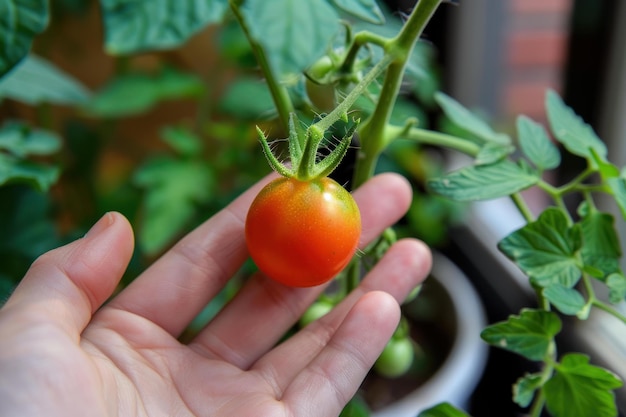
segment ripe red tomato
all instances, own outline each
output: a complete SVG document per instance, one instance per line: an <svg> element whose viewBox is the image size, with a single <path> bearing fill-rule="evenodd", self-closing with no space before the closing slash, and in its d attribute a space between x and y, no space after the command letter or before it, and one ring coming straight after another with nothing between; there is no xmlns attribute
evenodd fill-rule
<svg viewBox="0 0 626 417"><path fill-rule="evenodd" d="M360 212L351 194L333 180L327 177L308 181L302 181L291 178L281 177L271 182L260 191L249 210L246 221L245 233L248 250L259 269L269 277L288 286L307 287L321 284L331 279L347 265L355 252L361 232Z"/></svg>

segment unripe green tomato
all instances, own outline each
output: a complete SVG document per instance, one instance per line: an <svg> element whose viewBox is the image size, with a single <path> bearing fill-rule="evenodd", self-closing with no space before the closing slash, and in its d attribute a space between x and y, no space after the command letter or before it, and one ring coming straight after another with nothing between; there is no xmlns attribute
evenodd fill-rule
<svg viewBox="0 0 626 417"><path fill-rule="evenodd" d="M334 64L329 56L326 55L322 57L308 68L307 71L308 76L317 82L320 82L330 71L334 69Z"/></svg>
<svg viewBox="0 0 626 417"><path fill-rule="evenodd" d="M319 84L307 78L305 84L307 95L312 104L315 106L318 111L325 112L330 112L336 106L335 91L335 86L332 84Z"/></svg>
<svg viewBox="0 0 626 417"><path fill-rule="evenodd" d="M414 356L413 344L409 337L397 339L392 338L387 344L380 356L375 363L374 368L380 375L391 378L397 377L402 375L408 371L412 364Z"/></svg>
<svg viewBox="0 0 626 417"><path fill-rule="evenodd" d="M314 321L322 317L332 310L333 306L332 304L327 302L321 301L317 301L310 306L301 317L299 323L302 328Z"/></svg>

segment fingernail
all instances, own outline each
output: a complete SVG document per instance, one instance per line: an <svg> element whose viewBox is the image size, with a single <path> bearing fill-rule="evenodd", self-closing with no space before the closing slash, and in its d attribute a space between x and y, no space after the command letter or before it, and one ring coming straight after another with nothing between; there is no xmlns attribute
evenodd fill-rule
<svg viewBox="0 0 626 417"><path fill-rule="evenodd" d="M107 212L94 224L86 234L85 237L95 236L103 231L109 227L114 221L114 217L111 212Z"/></svg>

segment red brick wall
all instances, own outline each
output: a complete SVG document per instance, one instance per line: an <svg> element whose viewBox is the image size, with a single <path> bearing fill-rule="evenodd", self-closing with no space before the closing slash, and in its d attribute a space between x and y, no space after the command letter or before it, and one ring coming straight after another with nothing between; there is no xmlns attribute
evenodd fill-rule
<svg viewBox="0 0 626 417"><path fill-rule="evenodd" d="M563 81L563 69L567 55L568 27L573 0L508 0L509 14L505 42L504 67L505 73L503 81L501 102L504 116L511 117L523 113L539 121L545 121L543 105L546 88L551 88L561 92Z"/></svg>

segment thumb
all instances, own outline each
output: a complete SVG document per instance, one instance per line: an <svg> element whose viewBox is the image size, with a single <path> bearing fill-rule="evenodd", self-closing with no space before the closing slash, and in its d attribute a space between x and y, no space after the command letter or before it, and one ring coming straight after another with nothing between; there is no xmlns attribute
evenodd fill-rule
<svg viewBox="0 0 626 417"><path fill-rule="evenodd" d="M62 247L50 251L42 255L35 261L2 310L13 309L13 313L30 312L30 317L36 320L51 321L62 327L70 334L80 334L90 320L93 314L113 292L125 270L132 254L134 241L131 227L125 217L118 213L107 213L94 225L84 237Z"/></svg>

